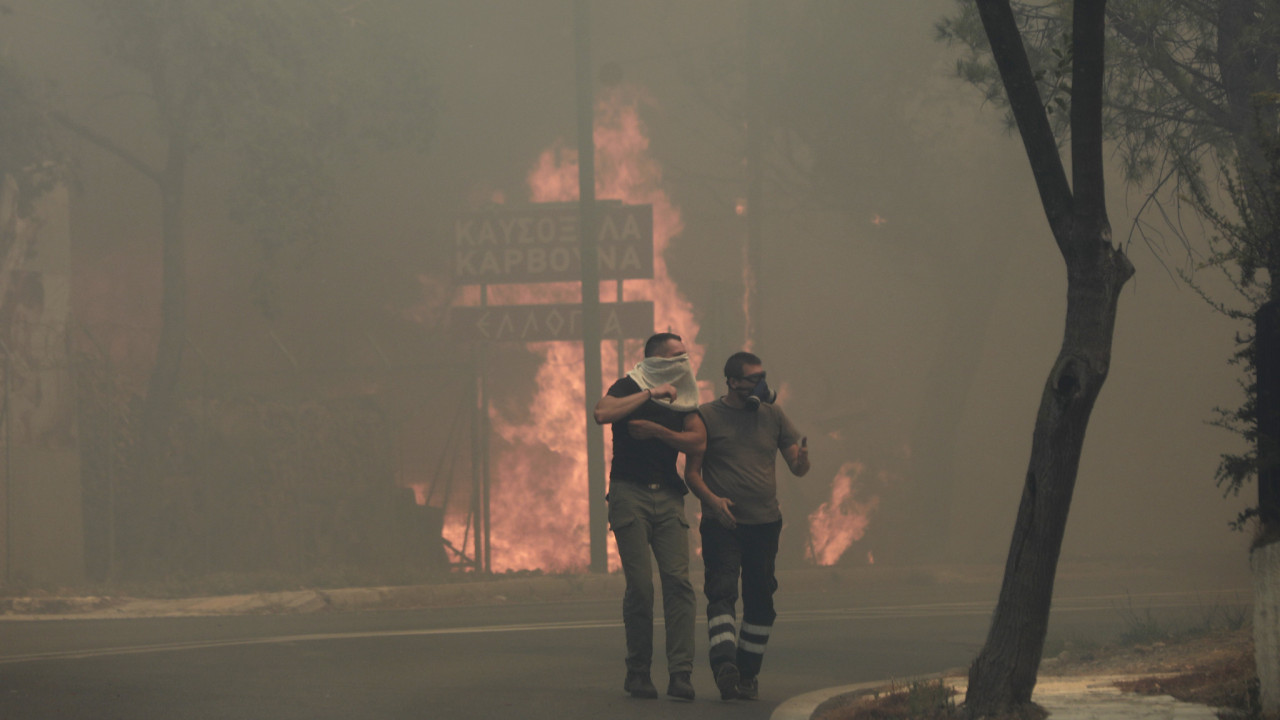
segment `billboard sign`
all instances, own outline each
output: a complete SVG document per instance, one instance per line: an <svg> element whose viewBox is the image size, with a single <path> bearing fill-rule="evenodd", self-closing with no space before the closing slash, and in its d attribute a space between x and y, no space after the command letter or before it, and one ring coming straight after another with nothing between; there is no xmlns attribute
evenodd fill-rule
<svg viewBox="0 0 1280 720"><path fill-rule="evenodd" d="M574 203L550 203L461 215L455 218L451 226L454 255L454 280L459 284L522 284L581 280L578 206ZM600 280L652 278L654 271L652 205L625 205L615 202L602 202L597 205L599 224L598 236L599 274Z"/></svg>

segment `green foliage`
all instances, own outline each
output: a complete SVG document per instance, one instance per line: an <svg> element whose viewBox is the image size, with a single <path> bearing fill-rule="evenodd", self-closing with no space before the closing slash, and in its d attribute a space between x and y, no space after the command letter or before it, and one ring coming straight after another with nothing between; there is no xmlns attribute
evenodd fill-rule
<svg viewBox="0 0 1280 720"><path fill-rule="evenodd" d="M1105 81L1104 126L1109 139L1115 144L1127 181L1157 190L1175 188L1174 196L1205 186L1203 167L1232 154L1234 140L1221 68L1217 65L1217 4L1188 0L1112 0L1108 3L1107 74ZM1071 1L1049 0L1045 2L1012 2L1041 94L1059 138L1065 140L1070 91L1068 75ZM965 51L957 63L957 76L981 90L987 101L1007 106L973 0L957 0L957 12L937 23L938 39ZM1141 208L1133 227L1146 238L1156 225L1145 223L1144 213L1153 213L1168 223L1168 229L1183 238L1176 211L1164 207L1162 196L1154 191ZM1241 39L1252 45L1232 51L1252 54L1273 36L1259 30Z"/></svg>
<svg viewBox="0 0 1280 720"><path fill-rule="evenodd" d="M1070 80L1072 57L1070 2L1056 0L1046 3L1014 3L1028 58L1031 63L1040 96L1061 144L1069 138ZM1008 103L975 3L971 0L957 0L957 14L940 20L935 26L937 40L952 46L962 46L965 52L956 62L957 77L981 90L985 102L1007 109ZM1012 129L1014 125L1012 114L1006 113L1006 125Z"/></svg>
<svg viewBox="0 0 1280 720"><path fill-rule="evenodd" d="M1234 172L1228 166L1221 169L1222 185L1233 209L1231 214L1219 210L1214 198L1201 186L1193 186L1190 202L1199 215L1207 220L1213 232L1209 239L1209 251L1197 269L1214 271L1224 276L1237 296L1234 304L1209 296L1190 274L1183 273L1184 280L1220 313L1251 328L1254 315L1276 291L1271 278L1280 259L1280 140L1272 131L1269 138L1264 132L1254 143L1260 163L1237 163L1240 169ZM1238 408L1216 408L1213 424L1244 437L1248 446L1244 453L1223 453L1215 475L1216 483L1229 495L1237 495L1249 483L1257 480L1260 461L1255 353L1252 333L1236 335L1237 349L1229 362L1242 368L1245 400ZM1280 107L1280 95L1258 93L1253 101L1256 107ZM1250 507L1240 513L1232 525L1242 531L1258 512L1256 507Z"/></svg>
<svg viewBox="0 0 1280 720"><path fill-rule="evenodd" d="M1123 163L1126 180L1148 191L1132 226L1147 242L1163 228L1178 237L1190 252L1196 243L1184 229L1182 210L1187 207L1212 228L1207 251L1195 269L1223 274L1238 296L1230 302L1209 295L1191 272L1181 272L1181 277L1213 307L1231 319L1251 324L1255 311L1276 293L1271 279L1280 269L1280 102L1280 80L1274 58L1280 50L1280 15L1271 4L1237 4L1191 0L1110 0L1107 11L1108 28L1105 129ZM1229 362L1242 368L1245 402L1237 409L1217 408L1213 424L1243 436L1249 451L1223 455L1214 480L1232 496L1257 477L1256 386L1251 331L1237 337L1237 348ZM1054 51L1068 35L1070 1L1054 0L1043 3L1013 2L1041 88L1061 79L1062 54ZM958 11L938 24L939 39L967 49L958 66L958 74L996 102L1004 102L973 0L958 0ZM1241 529L1257 511L1251 507L1232 524ZM1229 201L1229 211L1221 208L1219 189Z"/></svg>

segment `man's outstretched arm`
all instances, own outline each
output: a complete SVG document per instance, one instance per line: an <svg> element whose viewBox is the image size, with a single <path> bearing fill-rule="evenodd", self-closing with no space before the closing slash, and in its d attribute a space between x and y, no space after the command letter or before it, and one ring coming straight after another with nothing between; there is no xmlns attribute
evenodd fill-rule
<svg viewBox="0 0 1280 720"><path fill-rule="evenodd" d="M688 455L705 451L706 445L706 431L704 423L696 412L691 412L685 417L683 429L679 431L673 431L655 422L644 420L633 420L628 422L628 431L631 436L638 439L657 439Z"/></svg>

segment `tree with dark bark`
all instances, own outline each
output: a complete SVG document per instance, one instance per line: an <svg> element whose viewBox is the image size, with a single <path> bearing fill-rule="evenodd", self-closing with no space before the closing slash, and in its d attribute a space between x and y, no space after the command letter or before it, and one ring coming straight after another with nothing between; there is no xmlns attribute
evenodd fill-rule
<svg viewBox="0 0 1280 720"><path fill-rule="evenodd" d="M1077 0L1073 7L1069 116L1071 175L1070 181L1009 0L978 0L979 14L1032 170L1049 226L1067 268L1068 290L1064 340L1044 388L1033 434L1031 454L1001 590L986 643L971 667L965 707L974 718L1015 711L1030 704L1043 649L1057 566L1088 421L1108 371L1119 292L1135 270L1122 250L1113 245L1104 196L1102 105L1104 72L1105 0Z"/></svg>
<svg viewBox="0 0 1280 720"><path fill-rule="evenodd" d="M1190 271L1180 274L1220 312L1249 326L1232 361L1244 368L1246 397L1240 408L1220 411L1215 423L1242 434L1249 448L1244 453L1224 453L1215 480L1231 496L1256 480L1258 502L1239 515L1234 525L1241 530L1256 521L1257 534L1251 556L1255 577L1255 645L1263 705L1272 715L1280 712L1280 462L1274 456L1280 440L1280 325L1274 322L1280 306L1280 287L1271 282L1280 270L1280 4L1255 0L1113 0L1107 7L1109 62L1103 129L1117 148L1128 181L1146 193L1134 223L1134 233L1150 241L1167 232L1179 238L1196 255L1201 238L1190 238L1183 221L1189 209L1212 231L1200 270L1221 271L1237 294L1233 300L1209 295ZM1013 2L1050 108L1058 109L1068 95L1061 67L1070 30L1063 13L1067 0L1044 3ZM999 102L997 81L971 0L960 0L960 12L939 24L941 38L969 45L970 54L958 64L962 77L985 89L988 98Z"/></svg>

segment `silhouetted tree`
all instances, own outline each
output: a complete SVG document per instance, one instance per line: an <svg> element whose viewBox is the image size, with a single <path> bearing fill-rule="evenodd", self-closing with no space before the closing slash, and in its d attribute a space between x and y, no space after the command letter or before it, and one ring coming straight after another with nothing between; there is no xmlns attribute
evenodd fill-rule
<svg viewBox="0 0 1280 720"><path fill-rule="evenodd" d="M1224 454L1215 479L1227 493L1236 494L1249 482L1257 480L1258 502L1237 518L1237 528L1256 517L1259 528L1253 551L1256 588L1255 645L1264 704L1272 715L1280 711L1280 601L1274 588L1280 572L1280 551L1262 549L1280 541L1280 459L1274 456L1280 437L1280 390L1268 390L1280 381L1272 361L1280 341L1273 318L1280 303L1280 288L1272 280L1280 270L1280 55L1280 4L1255 0L1112 0L1107 10L1110 53L1104 117L1104 131L1119 149L1128 181L1149 191L1134 227L1143 236L1169 230L1190 246L1195 242L1183 231L1182 200L1215 230L1203 267L1222 271L1239 296L1233 302L1205 296L1221 313L1252 325L1233 360L1246 369L1246 399L1238 409L1222 411L1218 423L1244 435L1249 451ZM1015 13L1031 38L1033 63L1052 110L1060 110L1070 92L1063 70L1070 29L1065 18L1066 0L1047 3L1014 3ZM961 74L999 102L998 85L971 0L960 0L961 11L938 26L943 38L968 44L972 53L959 64ZM1183 272L1185 280L1200 289L1194 277ZM1222 194L1232 203L1223 209Z"/></svg>
<svg viewBox="0 0 1280 720"><path fill-rule="evenodd" d="M1030 703L1042 654L1057 566L1090 413L1107 375L1119 292L1134 270L1129 260L1113 243L1104 198L1102 111L1104 67L1105 0L1077 0L1073 7L1071 52L1070 145L1072 175L1070 182L1009 0L978 0L979 14L1030 164L1051 231L1066 264L1068 284L1064 341L1044 388L1034 430L1031 453L1001 590L986 643L971 667L965 707L974 718L1012 711Z"/></svg>

